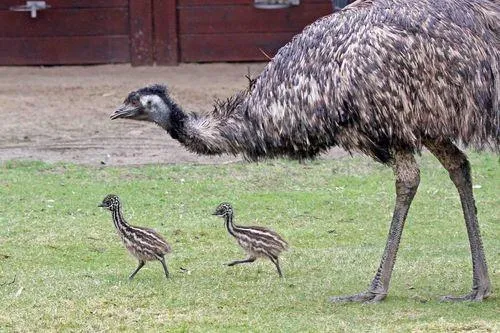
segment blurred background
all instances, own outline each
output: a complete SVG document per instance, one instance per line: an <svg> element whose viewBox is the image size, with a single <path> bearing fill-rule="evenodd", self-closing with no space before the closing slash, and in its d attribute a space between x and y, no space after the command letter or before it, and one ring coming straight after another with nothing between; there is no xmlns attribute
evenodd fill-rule
<svg viewBox="0 0 500 333"><path fill-rule="evenodd" d="M265 61L307 25L319 18L348 4L348 0L60 0L35 1L2 0L0 4L0 65L58 65L128 63L135 65L174 65L180 62L218 62Z"/></svg>

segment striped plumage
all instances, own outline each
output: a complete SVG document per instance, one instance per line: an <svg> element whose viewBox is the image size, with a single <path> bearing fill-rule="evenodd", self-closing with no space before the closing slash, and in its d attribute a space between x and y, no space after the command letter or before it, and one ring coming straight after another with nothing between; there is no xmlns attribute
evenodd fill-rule
<svg viewBox="0 0 500 333"><path fill-rule="evenodd" d="M216 209L213 215L219 216L224 218L226 227L229 233L234 237L235 237L239 245L244 249L248 256L246 259L240 260L236 260L228 264L228 266L244 263L249 263L255 261L257 258L262 257L270 259L276 267L279 276L282 277L282 273L280 268L278 256L285 250L288 248L288 243L279 235L275 232L265 227L253 226L240 226L233 223L233 210L231 205L227 203L221 203Z"/></svg>
<svg viewBox="0 0 500 333"><path fill-rule="evenodd" d="M134 226L129 225L123 217L121 209L121 203L118 196L111 194L104 198L103 202L98 206L109 209L112 213L113 222L120 237L123 243L127 249L139 262L138 266L134 272L130 275L129 279L133 279L137 272L145 265L146 261L159 260L163 267L167 279L169 275L164 255L171 252L171 247L162 236L152 229Z"/></svg>

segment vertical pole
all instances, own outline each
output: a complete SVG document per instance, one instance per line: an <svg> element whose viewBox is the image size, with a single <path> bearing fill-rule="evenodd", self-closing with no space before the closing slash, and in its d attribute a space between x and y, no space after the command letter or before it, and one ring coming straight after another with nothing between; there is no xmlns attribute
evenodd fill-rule
<svg viewBox="0 0 500 333"><path fill-rule="evenodd" d="M132 66L151 65L153 64L153 47L152 4L151 0L129 0L129 25L130 47L130 57Z"/></svg>
<svg viewBox="0 0 500 333"><path fill-rule="evenodd" d="M155 60L158 65L177 65L179 61L179 46L178 42L177 15L177 0L153 0L153 11L154 33L154 56Z"/></svg>

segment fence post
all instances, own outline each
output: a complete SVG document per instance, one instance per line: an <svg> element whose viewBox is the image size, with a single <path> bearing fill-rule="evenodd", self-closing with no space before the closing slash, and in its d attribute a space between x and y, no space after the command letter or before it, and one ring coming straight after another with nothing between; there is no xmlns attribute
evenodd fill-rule
<svg viewBox="0 0 500 333"><path fill-rule="evenodd" d="M177 65L179 61L179 50L177 24L177 0L153 0L154 16L154 53L156 64L161 65Z"/></svg>

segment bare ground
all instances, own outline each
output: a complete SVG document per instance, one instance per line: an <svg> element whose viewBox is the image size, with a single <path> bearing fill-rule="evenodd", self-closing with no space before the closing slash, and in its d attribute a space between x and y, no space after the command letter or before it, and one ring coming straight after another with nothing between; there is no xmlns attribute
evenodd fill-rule
<svg viewBox="0 0 500 333"><path fill-rule="evenodd" d="M151 83L166 83L174 99L186 110L197 112L211 111L214 98L225 98L247 86L246 74L257 75L265 64L186 64L175 67L144 67L134 68L127 65L52 67L0 67L0 162L14 159L35 160L50 162L68 162L91 165L133 165L155 163L226 163L241 160L232 156L210 157L197 155L187 151L164 131L153 124L123 120L109 121L109 115L123 100L129 92ZM321 158L333 158L346 155L342 150L333 149Z"/></svg>

